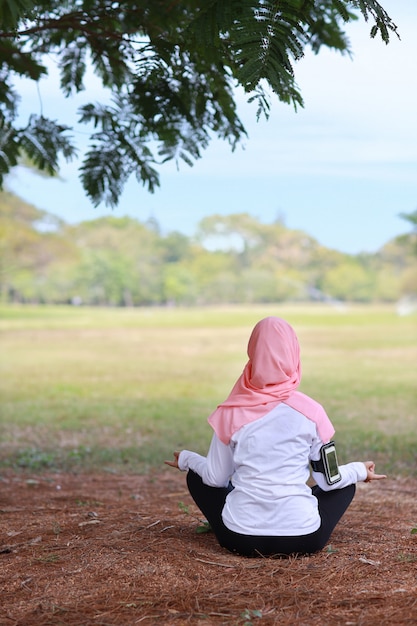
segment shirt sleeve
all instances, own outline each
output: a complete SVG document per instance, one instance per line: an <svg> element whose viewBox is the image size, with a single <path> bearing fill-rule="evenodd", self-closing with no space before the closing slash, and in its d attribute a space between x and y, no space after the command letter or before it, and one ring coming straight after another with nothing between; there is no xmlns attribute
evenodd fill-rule
<svg viewBox="0 0 417 626"><path fill-rule="evenodd" d="M233 453L230 445L225 444L219 440L216 434L214 434L206 457L194 452L187 450L181 451L178 461L179 469L183 471L191 470L198 474L202 479L204 484L215 487L226 487L229 483L231 477L234 471Z"/></svg>
<svg viewBox="0 0 417 626"><path fill-rule="evenodd" d="M329 485L326 480L324 475L320 472L312 472L312 476L320 488L325 491L329 491L343 488L349 485L365 480L367 476L367 472L365 464L361 462L353 462L339 466L339 471L342 479L336 483Z"/></svg>

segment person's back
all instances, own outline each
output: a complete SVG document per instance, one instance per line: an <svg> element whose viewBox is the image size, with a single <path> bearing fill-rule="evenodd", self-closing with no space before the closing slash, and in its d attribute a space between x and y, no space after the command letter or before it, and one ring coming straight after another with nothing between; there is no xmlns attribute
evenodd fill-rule
<svg viewBox="0 0 417 626"><path fill-rule="evenodd" d="M322 443L317 434L315 424L300 413L282 402L262 418L244 426L235 433L231 440L235 470L232 480L234 489L227 497L223 513L223 520L228 527L236 532L259 535L296 535L314 532L320 525L317 502L306 483L310 475L309 462L311 454L316 455Z"/></svg>

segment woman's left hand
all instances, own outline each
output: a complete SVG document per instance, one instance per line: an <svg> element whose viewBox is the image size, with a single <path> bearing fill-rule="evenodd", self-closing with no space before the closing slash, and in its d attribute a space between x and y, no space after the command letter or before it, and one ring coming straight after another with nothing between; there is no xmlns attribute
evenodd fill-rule
<svg viewBox="0 0 417 626"><path fill-rule="evenodd" d="M164 463L172 467L179 469L178 461L180 453L179 451L175 451L174 454L174 461L171 461L165 460Z"/></svg>
<svg viewBox="0 0 417 626"><path fill-rule="evenodd" d="M375 480L385 479L386 475L375 474L375 463L372 461L365 461L364 464L366 468L367 472L367 477L364 482L369 482Z"/></svg>

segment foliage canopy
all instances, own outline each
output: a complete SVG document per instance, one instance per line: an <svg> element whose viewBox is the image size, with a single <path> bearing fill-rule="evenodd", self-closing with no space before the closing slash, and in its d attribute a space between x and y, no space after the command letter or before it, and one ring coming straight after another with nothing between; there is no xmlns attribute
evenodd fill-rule
<svg viewBox="0 0 417 626"><path fill-rule="evenodd" d="M233 149L246 132L236 112L235 87L242 86L250 101L257 102L257 115L268 115L270 104L267 94L270 88L282 102L303 107L302 97L295 81L294 63L302 57L307 46L317 54L322 45L349 54L350 46L343 25L359 16L372 21L371 37L378 35L387 43L397 27L376 0L150 0L115 1L111 0L0 0L0 187L5 176L24 154L37 168L53 174L57 171L59 158L72 159L78 151L68 126L60 121L46 118L42 112L33 113L23 126L18 121L19 96L14 85L18 76L38 82L48 74L47 64L53 61L59 69L61 91L68 97L86 88L86 71L90 65L110 94L106 102L86 104L79 109L79 121L93 128L80 170L81 179L87 194L95 205L102 202L116 206L126 180L132 175L152 192L159 184L158 167L167 160L184 161L190 165L200 157L213 135L228 141Z"/></svg>

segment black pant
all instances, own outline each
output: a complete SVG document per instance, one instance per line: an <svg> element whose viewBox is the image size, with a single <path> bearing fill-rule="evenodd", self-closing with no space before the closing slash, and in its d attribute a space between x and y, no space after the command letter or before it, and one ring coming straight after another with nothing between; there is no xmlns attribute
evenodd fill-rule
<svg viewBox="0 0 417 626"><path fill-rule="evenodd" d="M233 487L223 488L210 487L204 484L200 476L189 469L187 476L187 483L191 496L210 524L220 545L228 550L245 556L309 554L319 551L325 546L337 524L350 504L355 494L355 485L327 492L320 489L317 485L312 488L313 495L317 498L321 524L318 530L311 534L298 536L261 536L240 534L227 529L222 520L222 512L226 497Z"/></svg>

